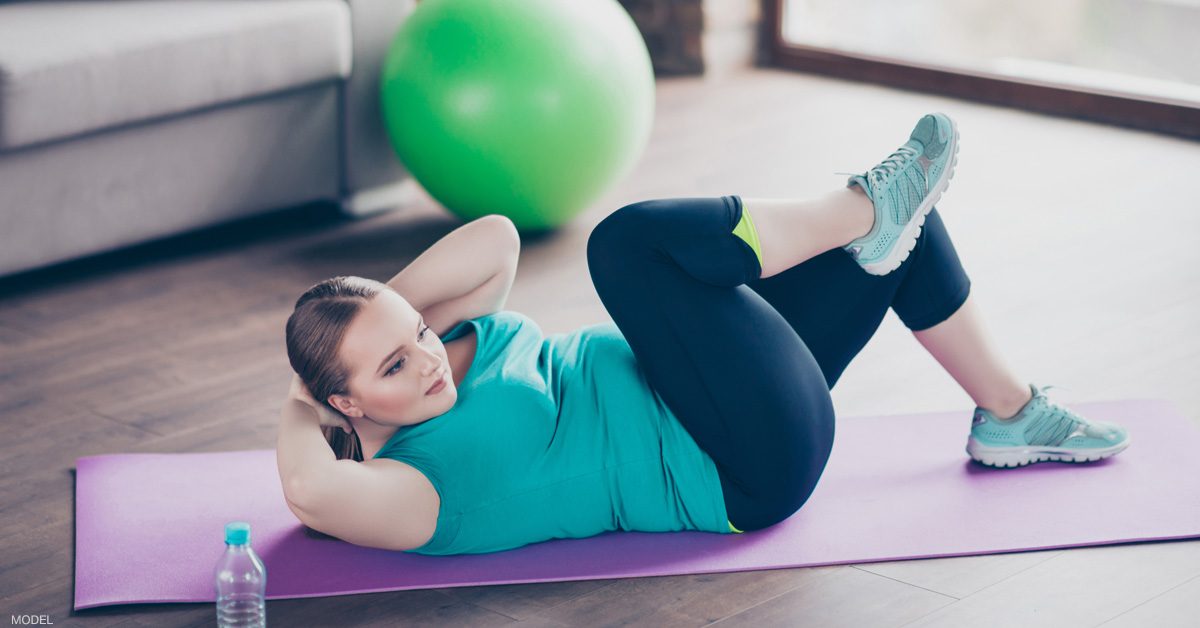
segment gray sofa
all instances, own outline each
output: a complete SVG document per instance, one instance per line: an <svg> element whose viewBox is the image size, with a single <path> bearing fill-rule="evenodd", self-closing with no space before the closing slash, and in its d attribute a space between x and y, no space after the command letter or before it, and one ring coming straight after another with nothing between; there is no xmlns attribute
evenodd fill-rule
<svg viewBox="0 0 1200 628"><path fill-rule="evenodd" d="M69 2L41 1L0 3L0 275L7 275L264 212L325 199L337 202L350 214L364 214L401 205L414 188L389 146L378 107L378 75L392 35L415 5L413 0L88 0Z"/></svg>

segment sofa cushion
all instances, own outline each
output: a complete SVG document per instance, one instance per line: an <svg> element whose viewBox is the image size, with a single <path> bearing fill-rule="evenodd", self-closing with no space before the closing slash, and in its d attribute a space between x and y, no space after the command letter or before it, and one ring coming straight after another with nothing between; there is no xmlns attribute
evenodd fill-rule
<svg viewBox="0 0 1200 628"><path fill-rule="evenodd" d="M349 8L343 0L130 0L95 2L23 2L0 5L0 151L124 124L244 99L349 76L352 56Z"/></svg>

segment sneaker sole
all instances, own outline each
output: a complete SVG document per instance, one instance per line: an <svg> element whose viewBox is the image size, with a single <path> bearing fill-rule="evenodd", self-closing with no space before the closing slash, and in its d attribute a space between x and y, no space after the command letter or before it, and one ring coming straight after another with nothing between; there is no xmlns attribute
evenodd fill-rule
<svg viewBox="0 0 1200 628"><path fill-rule="evenodd" d="M985 465L1002 468L1023 466L1033 463L1047 461L1074 462L1091 462L1110 457L1126 449L1132 441L1128 434L1124 441L1111 447L1102 449L1083 450L1066 448L1012 447L989 447L982 444L972 436L969 436L966 450L972 459Z"/></svg>
<svg viewBox="0 0 1200 628"><path fill-rule="evenodd" d="M881 260L862 265L865 271L874 275L886 275L898 268L909 256L921 232L925 218L948 187L950 179L954 177L959 146L957 124L954 119L950 118L952 128L951 145L952 155L949 167L919 207L914 217L902 231L888 256Z"/></svg>

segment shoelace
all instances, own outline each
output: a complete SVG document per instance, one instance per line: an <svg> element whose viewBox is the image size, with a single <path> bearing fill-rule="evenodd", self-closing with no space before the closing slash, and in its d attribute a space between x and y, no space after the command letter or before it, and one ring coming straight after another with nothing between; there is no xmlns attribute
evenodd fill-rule
<svg viewBox="0 0 1200 628"><path fill-rule="evenodd" d="M908 162L917 157L919 153L914 147L904 144L868 172L866 177L871 186L875 187L893 175ZM856 176L862 173L836 172L833 174L840 174Z"/></svg>
<svg viewBox="0 0 1200 628"><path fill-rule="evenodd" d="M1072 436L1077 428L1086 422L1081 419L1074 417L1069 410L1044 395L1045 391L1052 388L1057 388L1065 390L1071 390L1065 386L1048 385L1038 388L1045 398L1045 404L1049 412L1049 416L1046 420L1051 421L1049 431L1051 433L1060 433L1064 422L1067 422L1065 437L1050 445L1057 446ZM1041 432L1045 434L1047 430L1043 428Z"/></svg>

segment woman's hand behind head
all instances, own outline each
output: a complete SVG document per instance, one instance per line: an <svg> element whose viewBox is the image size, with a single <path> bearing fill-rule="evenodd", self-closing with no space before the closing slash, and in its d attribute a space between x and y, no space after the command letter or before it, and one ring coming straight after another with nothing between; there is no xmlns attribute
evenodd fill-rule
<svg viewBox="0 0 1200 628"><path fill-rule="evenodd" d="M346 434L351 434L353 429L350 423L343 415L332 410L325 404L315 400L306 386L297 374L294 374L287 398L297 400L313 408L317 412L321 426L340 427Z"/></svg>

